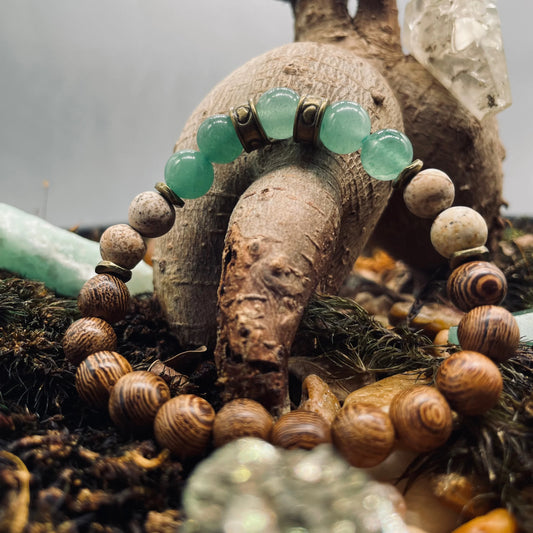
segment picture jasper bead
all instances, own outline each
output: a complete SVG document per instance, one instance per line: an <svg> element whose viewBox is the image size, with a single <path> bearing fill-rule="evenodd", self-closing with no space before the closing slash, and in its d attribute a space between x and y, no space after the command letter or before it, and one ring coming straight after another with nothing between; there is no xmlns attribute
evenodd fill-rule
<svg viewBox="0 0 533 533"><path fill-rule="evenodd" d="M75 378L75 384L79 395L86 403L96 408L103 409L107 407L110 392L113 387L120 378L133 371L130 363L121 355L113 351L101 351L92 354L82 361L77 370Z"/></svg>
<svg viewBox="0 0 533 533"><path fill-rule="evenodd" d="M101 318L112 324L124 318L127 312L129 304L129 292L127 287L123 281L112 275L108 274L98 274L90 279L85 283L80 291L77 302L79 310L84 317L89 317L91 316Z"/></svg>
<svg viewBox="0 0 533 533"><path fill-rule="evenodd" d="M100 251L102 259L112 262L126 269L133 269L143 258L146 251L146 246L143 238L140 233L127 224L118 224L109 227L104 231L100 239Z"/></svg>
<svg viewBox="0 0 533 533"><path fill-rule="evenodd" d="M350 403L340 410L332 424L331 429L332 442L349 463L358 468L365 468L375 466L383 461L389 455L393 448L395 440L395 431L389 416L381 409L370 404L360 403Z"/></svg>
<svg viewBox="0 0 533 533"><path fill-rule="evenodd" d="M467 311L482 305L497 305L502 302L507 293L507 282L505 276L501 270L493 264L485 261L473 261L464 264L454 269L449 278L447 284L447 291L450 299L460 310Z"/></svg>
<svg viewBox="0 0 533 533"><path fill-rule="evenodd" d="M162 405L170 399L170 389L163 379L148 371L135 371L121 377L111 390L108 407L110 416L115 425L124 431L141 432L151 428L157 412Z"/></svg>
<svg viewBox="0 0 533 533"><path fill-rule="evenodd" d="M100 318L94 317L84 317L72 323L66 331L63 340L62 344L65 356L67 360L76 365L80 364L86 357L95 352L104 351L115 351L117 344L117 338L112 326Z"/></svg>
<svg viewBox="0 0 533 533"><path fill-rule="evenodd" d="M128 219L130 226L139 232L142 236L153 238L163 235L171 229L175 220L175 212L174 208L163 196L156 192L148 191L139 194L133 200L130 205L128 213Z"/></svg>
<svg viewBox="0 0 533 533"><path fill-rule="evenodd" d="M204 454L209 444L215 418L215 411L207 401L200 397L189 394L185 394L173 398L162 406L158 412L154 422L154 432L156 440L160 446L167 448L181 458L195 457Z"/></svg>
<svg viewBox="0 0 533 533"><path fill-rule="evenodd" d="M272 431L271 440L272 444L288 449L302 448L305 449L311 449L320 444L331 442L330 426L321 416L314 412L310 411L297 410L284 414L275 424Z"/></svg>
<svg viewBox="0 0 533 533"><path fill-rule="evenodd" d="M463 350L470 350L479 352L498 362L504 362L515 354L519 344L520 336L520 331L516 320L510 312L499 306L487 305L477 307L465 314L459 323L457 333L459 342Z"/></svg>
<svg viewBox="0 0 533 533"><path fill-rule="evenodd" d="M398 438L410 449L417 452L427 452L442 446L448 439L452 430L452 415L451 410L444 396L436 388L422 385L399 392L392 400L389 413Z"/></svg>
<svg viewBox="0 0 533 533"><path fill-rule="evenodd" d="M455 353L442 362L436 376L436 385L448 401L451 407L458 412L467 415L480 415L495 405L502 390L503 384L501 373L492 360L482 354L472 351L465 350Z"/></svg>
<svg viewBox="0 0 533 533"><path fill-rule="evenodd" d="M243 398L241 399L236 399L224 405L216 415L213 428L213 441L215 446L219 447L233 440L243 437L254 437L269 441L274 422L272 417L268 411L259 403L250 399Z"/></svg>

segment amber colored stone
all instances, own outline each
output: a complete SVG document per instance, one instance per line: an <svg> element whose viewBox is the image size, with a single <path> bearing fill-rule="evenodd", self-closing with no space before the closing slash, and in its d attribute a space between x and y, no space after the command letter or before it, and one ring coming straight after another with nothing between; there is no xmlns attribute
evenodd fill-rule
<svg viewBox="0 0 533 533"><path fill-rule="evenodd" d="M455 529L454 529L452 533L516 533L518 530L516 521L512 515L504 508L497 508L484 515L475 518Z"/></svg>

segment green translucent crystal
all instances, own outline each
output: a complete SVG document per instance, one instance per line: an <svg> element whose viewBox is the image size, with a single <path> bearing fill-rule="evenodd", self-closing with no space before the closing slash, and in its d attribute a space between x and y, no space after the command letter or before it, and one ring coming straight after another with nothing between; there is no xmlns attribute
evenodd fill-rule
<svg viewBox="0 0 533 533"><path fill-rule="evenodd" d="M396 130L390 129L386 129L375 132L364 139L362 143L361 156L361 162L366 172L372 177L376 179L385 181L394 180L404 168L412 162L413 154L413 149L411 143L405 134Z"/></svg>
<svg viewBox="0 0 533 533"><path fill-rule="evenodd" d="M357 151L361 146L362 140L370 134L371 123L370 118L366 111L359 104L348 101L341 101L328 106L324 114L320 128L319 137L323 145L334 153L341 154L347 154Z"/></svg>
<svg viewBox="0 0 533 533"><path fill-rule="evenodd" d="M295 116L299 101L299 95L294 91L287 88L273 88L264 93L258 100L256 104L257 113L261 124L267 136L272 139L277 140L286 139L292 137Z"/></svg>
<svg viewBox="0 0 533 533"><path fill-rule="evenodd" d="M164 174L166 183L172 190L176 194L181 198L186 199L192 199L197 198L205 194L210 188L214 180L214 173L213 166L205 156L200 152L192 150L183 150L173 154L166 163Z"/></svg>
<svg viewBox="0 0 533 533"><path fill-rule="evenodd" d="M210 161L214 163L229 163L235 160L241 153L243 149L231 120L229 116L220 114L211 116L204 121L199 128L197 134L197 143L201 153Z"/></svg>

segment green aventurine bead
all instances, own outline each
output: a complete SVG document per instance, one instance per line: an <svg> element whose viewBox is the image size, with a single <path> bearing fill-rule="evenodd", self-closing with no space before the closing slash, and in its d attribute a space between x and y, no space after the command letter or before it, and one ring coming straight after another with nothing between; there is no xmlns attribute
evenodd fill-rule
<svg viewBox="0 0 533 533"><path fill-rule="evenodd" d="M175 194L184 199L192 199L197 198L205 194L210 188L214 180L214 173L213 166L203 154L197 151L191 150L183 150L173 154L166 163L164 174L166 183L172 190Z"/></svg>
<svg viewBox="0 0 533 533"><path fill-rule="evenodd" d="M361 147L361 143L364 138L370 134L371 124L370 118L365 110L358 104L348 101L340 101L327 107L322 120L319 135L320 140L324 146L334 153L341 154L348 154L356 151Z"/></svg>
<svg viewBox="0 0 533 533"><path fill-rule="evenodd" d="M280 140L292 137L295 116L299 101L299 95L294 91L287 88L273 88L264 93L258 100L256 104L257 115L266 134L270 139Z"/></svg>
<svg viewBox="0 0 533 533"><path fill-rule="evenodd" d="M390 129L386 129L375 132L364 139L362 143L361 156L361 161L364 168L369 175L376 179L386 181L395 179L403 169L412 162L413 150L411 143L405 134L396 130Z"/></svg>
<svg viewBox="0 0 533 533"><path fill-rule="evenodd" d="M235 160L241 153L243 149L242 145L236 133L232 122L229 116L220 114L211 116L204 121L199 128L197 134L197 143L201 152L210 161L214 163L229 163Z"/></svg>

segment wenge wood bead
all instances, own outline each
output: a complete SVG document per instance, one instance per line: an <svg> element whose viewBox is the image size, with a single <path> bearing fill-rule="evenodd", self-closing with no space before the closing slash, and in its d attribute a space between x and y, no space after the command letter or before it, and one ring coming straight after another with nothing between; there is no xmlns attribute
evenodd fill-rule
<svg viewBox="0 0 533 533"><path fill-rule="evenodd" d="M125 375L119 379L111 391L108 405L110 417L116 426L123 430L135 432L141 432L151 427L154 421L157 412L162 405L170 399L170 389L163 379L150 372L144 371L136 371Z"/></svg>
<svg viewBox="0 0 533 533"><path fill-rule="evenodd" d="M100 239L100 251L102 259L112 262L126 269L132 269L142 260L146 251L146 245L143 238L140 233L127 224L117 224L107 228L103 233Z"/></svg>
<svg viewBox="0 0 533 533"><path fill-rule="evenodd" d="M91 278L85 283L80 291L77 302L79 310L84 317L92 316L101 318L112 324L122 319L127 313L129 302L129 291L125 283L116 277L109 274L98 274Z"/></svg>
<svg viewBox="0 0 533 533"><path fill-rule="evenodd" d="M503 382L501 374L498 368L488 357L473 351L464 350L453 354L442 363L436 375L436 386L446 398L452 408L460 413L468 415L480 415L495 405L502 390Z"/></svg>
<svg viewBox="0 0 533 533"><path fill-rule="evenodd" d="M115 351L117 344L117 338L112 326L100 318L92 317L84 317L72 323L66 331L64 335L62 344L66 359L76 365L82 362L86 357L95 352L102 351Z"/></svg>
<svg viewBox="0 0 533 533"><path fill-rule="evenodd" d="M485 305L498 305L505 297L507 293L507 282L504 274L498 267L491 263L484 261L472 261L461 265L452 271L447 283L447 289L448 295L452 302L460 309L464 311L468 311L478 306Z"/></svg>
<svg viewBox="0 0 533 533"><path fill-rule="evenodd" d="M154 422L154 431L155 437L160 446L167 448L181 458L187 458L202 455L208 447L215 418L215 411L207 401L200 397L189 394L174 397L163 405L158 412Z"/></svg>
<svg viewBox="0 0 533 533"><path fill-rule="evenodd" d="M317 413L310 411L303 411L297 410L285 414L276 422L272 430L271 441L274 445L289 449L301 448L306 449L311 449L319 444L331 442L330 425Z"/></svg>
<svg viewBox="0 0 533 533"><path fill-rule="evenodd" d="M236 399L224 405L216 415L213 428L213 441L215 446L219 447L233 440L246 436L254 437L269 441L274 422L272 417L268 411L259 403L250 399L243 398L241 399Z"/></svg>
<svg viewBox="0 0 533 533"><path fill-rule="evenodd" d="M469 350L479 352L498 362L505 361L514 355L519 344L520 336L520 331L516 320L510 312L501 307L493 305L488 305L475 308L465 314L459 323L457 333L460 344L463 350Z"/></svg>
<svg viewBox="0 0 533 533"><path fill-rule="evenodd" d="M136 196L131 203L128 212L128 218L129 224L143 236L153 238L163 235L169 231L173 225L175 220L175 212L174 208L163 196L156 192L150 191L146 191Z"/></svg>
<svg viewBox="0 0 533 533"><path fill-rule="evenodd" d="M428 386L418 386L398 393L392 400L389 413L397 435L402 442L410 449L417 452L426 452L439 447L447 441L452 431L452 415L451 410L444 396L435 388Z"/></svg>
<svg viewBox="0 0 533 533"><path fill-rule="evenodd" d="M75 383L79 396L88 404L96 408L102 409L107 407L110 391L119 379L133 370L130 363L121 355L113 351L100 351L90 355L82 361L77 370L75 378Z"/></svg>
<svg viewBox="0 0 533 533"><path fill-rule="evenodd" d="M363 468L375 466L383 461L389 455L393 448L395 440L395 432L389 415L380 408L371 404L359 403L351 403L341 408L331 426L332 442L349 463L356 467Z"/></svg>

